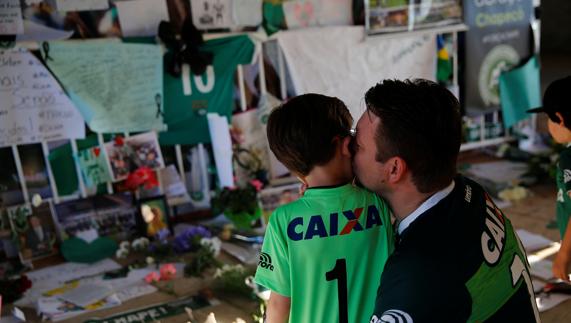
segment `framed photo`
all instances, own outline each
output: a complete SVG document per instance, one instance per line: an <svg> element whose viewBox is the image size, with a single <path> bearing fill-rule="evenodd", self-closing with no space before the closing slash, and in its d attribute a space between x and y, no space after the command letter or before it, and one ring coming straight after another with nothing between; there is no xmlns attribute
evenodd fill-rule
<svg viewBox="0 0 571 323"><path fill-rule="evenodd" d="M141 234L147 237L152 238L165 234L168 235L172 234L171 223L169 217L169 209L165 195L157 196L156 197L141 199L138 204L138 212L137 221L139 224Z"/></svg>
<svg viewBox="0 0 571 323"><path fill-rule="evenodd" d="M56 219L59 224L60 239L64 240L70 237L76 236L79 232L95 229L99 236L107 236L115 239L118 241L128 239L138 231L136 220L136 215L137 211L132 202L132 195L129 193L118 193L111 195L98 195L88 198L61 203L55 206Z"/></svg>
<svg viewBox="0 0 571 323"><path fill-rule="evenodd" d="M8 216L11 224L12 230L17 238L17 244L20 258L23 263L29 263L32 261L51 256L58 253L56 245L57 243L57 226L54 221L51 202L45 202L36 208L29 205L21 205L8 208Z"/></svg>
<svg viewBox="0 0 571 323"><path fill-rule="evenodd" d="M429 1L423 0L419 1L401 0L382 0L378 1L370 0L365 0L365 24L368 35L389 32L403 32L420 29L434 28L449 25L462 23L462 9L461 2L457 0L439 0Z"/></svg>

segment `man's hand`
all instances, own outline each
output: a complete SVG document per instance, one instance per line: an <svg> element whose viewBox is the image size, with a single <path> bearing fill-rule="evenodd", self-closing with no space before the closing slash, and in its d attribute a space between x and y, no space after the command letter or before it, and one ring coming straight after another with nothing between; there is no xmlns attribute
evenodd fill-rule
<svg viewBox="0 0 571 323"><path fill-rule="evenodd" d="M560 249L555 258L552 269L553 274L555 278L561 279L565 281L569 281L569 266L571 262L571 255L565 249Z"/></svg>

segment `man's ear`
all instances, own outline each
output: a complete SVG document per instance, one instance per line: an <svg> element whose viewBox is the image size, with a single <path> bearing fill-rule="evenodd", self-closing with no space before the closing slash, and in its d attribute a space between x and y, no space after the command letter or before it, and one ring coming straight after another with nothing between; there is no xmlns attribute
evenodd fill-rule
<svg viewBox="0 0 571 323"><path fill-rule="evenodd" d="M406 172L408 171L408 167L405 161L400 157L396 156L391 158L386 162L388 175L387 176L388 182L393 184L398 182L402 180L405 176Z"/></svg>
<svg viewBox="0 0 571 323"><path fill-rule="evenodd" d="M555 112L555 114L557 117L559 121L558 124L561 126L565 127L564 120L560 112Z"/></svg>

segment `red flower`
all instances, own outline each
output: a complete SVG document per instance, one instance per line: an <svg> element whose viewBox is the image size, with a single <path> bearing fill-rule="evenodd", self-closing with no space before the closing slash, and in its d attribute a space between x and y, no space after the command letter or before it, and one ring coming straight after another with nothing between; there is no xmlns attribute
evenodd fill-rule
<svg viewBox="0 0 571 323"><path fill-rule="evenodd" d="M159 281L160 280L160 276L159 273L155 272L150 272L152 273L147 274L144 279L147 283L151 284Z"/></svg>
<svg viewBox="0 0 571 323"><path fill-rule="evenodd" d="M125 187L128 189L133 191L137 189L142 186L146 189L151 189L158 186L158 182L155 171L147 167L141 167L129 174L125 182Z"/></svg>
<svg viewBox="0 0 571 323"><path fill-rule="evenodd" d="M169 280L175 278L176 273L176 269L174 265L171 263L167 263L169 264L164 264L160 269L160 279L163 280Z"/></svg>

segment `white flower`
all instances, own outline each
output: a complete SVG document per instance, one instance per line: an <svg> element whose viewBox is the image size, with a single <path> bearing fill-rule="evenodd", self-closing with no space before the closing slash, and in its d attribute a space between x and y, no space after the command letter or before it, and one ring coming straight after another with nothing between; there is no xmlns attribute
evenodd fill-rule
<svg viewBox="0 0 571 323"><path fill-rule="evenodd" d="M245 269L243 265L239 264L233 265L224 264L221 268L216 269L216 270L213 277L218 278L229 272L235 271L240 273L244 273Z"/></svg>
<svg viewBox="0 0 571 323"><path fill-rule="evenodd" d="M214 237L212 238L203 238L200 240L200 244L204 246L209 246L212 250L215 257L216 257L220 254L221 246L221 241L218 237Z"/></svg>
<svg viewBox="0 0 571 323"><path fill-rule="evenodd" d="M42 197L38 194L34 194L32 198L32 205L37 208L38 207L42 204Z"/></svg>
<svg viewBox="0 0 571 323"><path fill-rule="evenodd" d="M155 259L154 258L149 256L149 257L146 258L146 263L149 265L151 265L155 263Z"/></svg>
<svg viewBox="0 0 571 323"><path fill-rule="evenodd" d="M120 248L121 249L128 250L130 246L130 245L129 241L122 241L119 246Z"/></svg>
<svg viewBox="0 0 571 323"><path fill-rule="evenodd" d="M116 252L116 258L120 259L125 258L128 256L129 252L127 249L125 249L119 248Z"/></svg>
<svg viewBox="0 0 571 323"><path fill-rule="evenodd" d="M150 243L148 239L144 237L137 239L135 239L132 243L132 248L135 250L139 251L143 250L148 247L149 243Z"/></svg>

